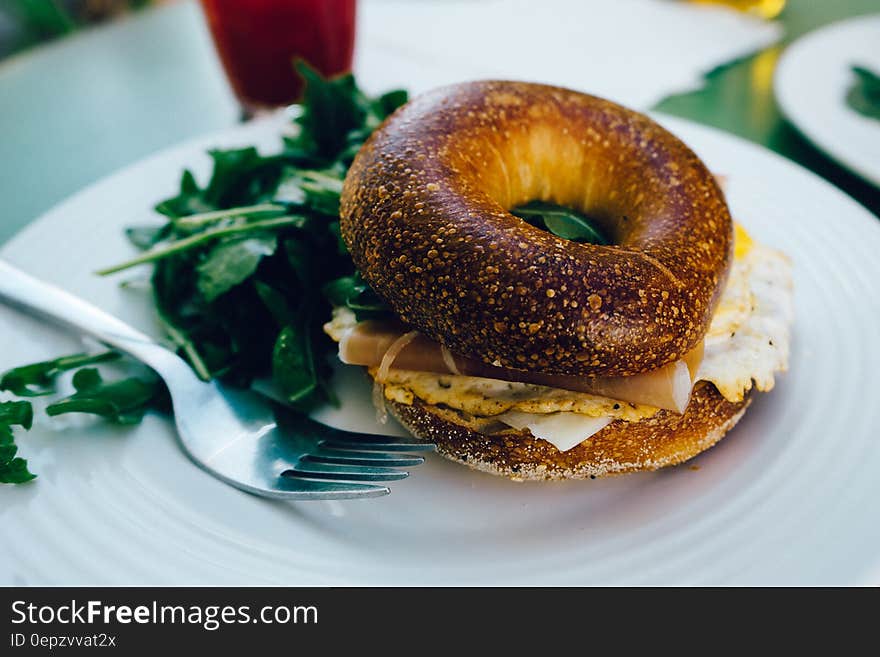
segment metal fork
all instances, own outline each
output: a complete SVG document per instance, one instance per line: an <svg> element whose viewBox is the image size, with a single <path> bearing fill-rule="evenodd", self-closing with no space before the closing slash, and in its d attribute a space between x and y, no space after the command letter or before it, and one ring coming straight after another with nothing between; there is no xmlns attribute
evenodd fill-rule
<svg viewBox="0 0 880 657"><path fill-rule="evenodd" d="M67 292L35 278L0 260L0 298L18 308L90 335L102 342L130 355L154 369L165 382L171 395L176 426L182 449L199 467L232 486L260 496L297 500L344 499L382 496L391 492L388 487L371 483L355 483L399 480L409 475L397 468L419 465L424 459L403 452L434 450L434 445L405 439L344 431L326 426L293 412L282 413L284 427L279 426L268 400L249 390L233 389L216 381L202 382L186 362L168 349L116 318Z"/></svg>

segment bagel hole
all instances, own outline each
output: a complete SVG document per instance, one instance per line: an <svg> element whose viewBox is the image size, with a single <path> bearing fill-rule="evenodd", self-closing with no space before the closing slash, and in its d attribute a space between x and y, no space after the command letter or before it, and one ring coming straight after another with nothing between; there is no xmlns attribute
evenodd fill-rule
<svg viewBox="0 0 880 657"><path fill-rule="evenodd" d="M508 211L533 226L546 231L558 237L572 241L583 243L606 245L613 243L602 221L569 207L541 200L533 200L513 208Z"/></svg>

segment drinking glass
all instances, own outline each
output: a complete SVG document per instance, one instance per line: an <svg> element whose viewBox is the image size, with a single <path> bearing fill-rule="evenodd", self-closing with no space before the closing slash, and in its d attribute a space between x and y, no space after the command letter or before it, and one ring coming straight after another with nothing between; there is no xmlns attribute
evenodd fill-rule
<svg viewBox="0 0 880 657"><path fill-rule="evenodd" d="M230 83L247 117L298 101L302 93L303 81L292 65L296 59L302 59L325 76L332 76L351 70L354 43L356 0L200 0L218 53Z"/></svg>

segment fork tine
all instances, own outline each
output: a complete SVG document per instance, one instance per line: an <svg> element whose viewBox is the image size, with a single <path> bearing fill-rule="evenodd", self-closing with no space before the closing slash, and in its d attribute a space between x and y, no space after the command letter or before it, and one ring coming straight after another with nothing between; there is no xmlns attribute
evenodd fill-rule
<svg viewBox="0 0 880 657"><path fill-rule="evenodd" d="M356 481L390 481L403 479L409 476L408 472L391 468L356 465L342 465L322 463L306 462L301 461L290 469L282 473L286 477L301 477L305 478Z"/></svg>
<svg viewBox="0 0 880 657"><path fill-rule="evenodd" d="M284 475L279 477L276 484L270 489L258 491L253 489L248 491L268 497L297 501L334 500L369 498L384 496L391 492L387 486L330 481L317 481Z"/></svg>
<svg viewBox="0 0 880 657"><path fill-rule="evenodd" d="M387 436L381 436L384 442L374 441L348 440L335 438L323 439L318 442L319 447L337 450L372 451L383 452L436 451L436 446L431 443L425 443L404 439L399 439Z"/></svg>
<svg viewBox="0 0 880 657"><path fill-rule="evenodd" d="M402 454L398 455L379 452L363 452L343 450L322 449L303 456L301 460L313 462L373 466L396 467L410 467L419 465L425 462L425 457Z"/></svg>
<svg viewBox="0 0 880 657"><path fill-rule="evenodd" d="M324 431L324 435L328 436L332 440L359 442L367 444L379 443L388 444L407 444L424 445L431 444L416 440L411 436L399 437L380 434L362 433L337 429L333 429L329 432Z"/></svg>
<svg viewBox="0 0 880 657"><path fill-rule="evenodd" d="M436 448L433 444L417 441L411 437L401 438L386 435L363 433L340 429L322 424L304 415L293 413L286 409L282 409L282 414L279 418L283 426L292 430L298 435L311 437L317 441L319 446L335 449L394 452L407 451L432 451Z"/></svg>

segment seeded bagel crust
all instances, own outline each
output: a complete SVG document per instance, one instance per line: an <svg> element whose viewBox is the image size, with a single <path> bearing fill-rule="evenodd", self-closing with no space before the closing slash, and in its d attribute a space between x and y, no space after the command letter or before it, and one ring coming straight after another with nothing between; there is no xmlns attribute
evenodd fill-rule
<svg viewBox="0 0 880 657"><path fill-rule="evenodd" d="M341 202L341 232L357 267L372 287L402 319L457 353L509 368L582 376L625 376L652 370L677 359L694 347L706 331L731 263L732 222L722 194L710 172L687 146L648 117L605 100L561 88L529 83L485 81L448 86L418 97L389 117L360 150L345 180ZM510 214L508 210L533 199L574 207L598 220L615 245L580 244L556 237Z"/></svg>
<svg viewBox="0 0 880 657"><path fill-rule="evenodd" d="M737 403L727 402L711 383L701 382L696 387L684 415L662 410L652 417L635 422L615 421L579 445L563 453L548 442L534 438L528 430L507 430L501 433L487 434L478 432L479 422L463 417L452 410L426 404L416 399L411 406L386 400L390 412L416 437L436 444L439 453L452 460L488 473L524 480L581 479L656 469L684 462L717 443L741 418L751 401L750 396Z"/></svg>

